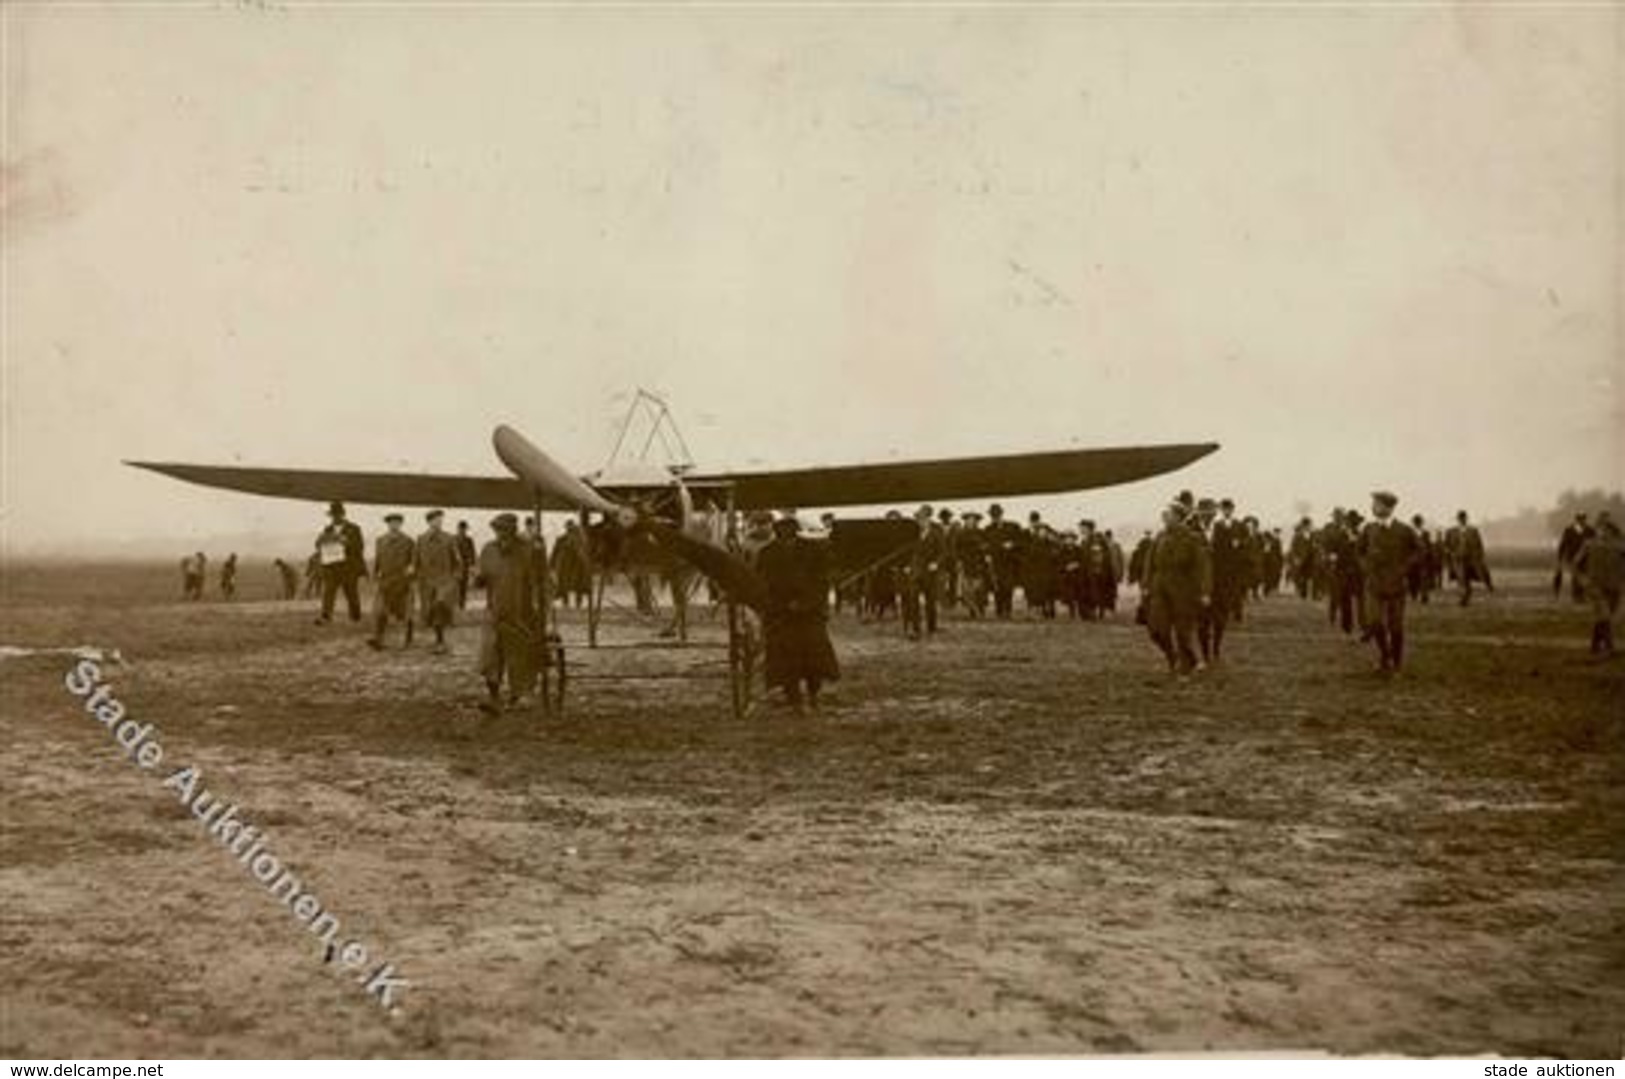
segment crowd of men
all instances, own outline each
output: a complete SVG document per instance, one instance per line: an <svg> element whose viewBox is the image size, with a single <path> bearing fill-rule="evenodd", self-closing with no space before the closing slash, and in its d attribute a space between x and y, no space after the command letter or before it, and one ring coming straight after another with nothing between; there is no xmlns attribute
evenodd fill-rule
<svg viewBox="0 0 1625 1079"><path fill-rule="evenodd" d="M768 599L763 615L767 681L798 707L840 674L826 626L830 610L850 605L864 621L895 619L916 640L938 633L947 609L971 619L1016 619L1018 591L1026 619L1105 620L1118 610L1122 585L1135 586L1140 600L1134 614L1175 675L1183 677L1222 660L1226 632L1245 618L1248 603L1289 587L1301 599L1325 603L1329 625L1375 645L1379 670L1398 672L1406 655L1406 603L1426 603L1452 585L1462 606L1472 603L1475 584L1494 591L1482 536L1463 510L1446 529L1434 529L1419 515L1401 520L1393 492L1373 492L1369 515L1339 507L1320 525L1305 516L1286 539L1225 499L1198 499L1185 490L1163 512L1160 530L1144 532L1128 555L1111 531L1085 518L1072 527L1054 527L1035 511L1020 525L994 503L985 514L921 506L911 519L896 511L888 515L904 542L858 572L833 581L827 538L839 524L832 514L809 536L794 513L758 513L745 519L739 548L766 582ZM476 586L487 594L479 664L493 710L533 693L544 649L545 605L590 603L594 560L586 530L570 520L550 551L535 522L504 512L490 520L492 539L478 548L466 520L445 531L443 510L429 510L420 533L408 535L403 513L388 513L369 560L362 531L334 501L305 568L305 596L320 595L319 625L331 622L341 594L352 622L362 621L360 580L373 579L371 647L383 649L397 623L409 647L419 624L433 632L435 652L446 651L446 632ZM1604 512L1594 525L1580 513L1559 540L1552 590L1593 607L1592 652L1611 655L1625 565L1620 527ZM185 598L201 599L208 562L200 551L181 560ZM275 561L284 599L293 599L300 583L293 564ZM236 555L221 564L220 589L228 599L235 591ZM638 604L655 603L647 577Z"/></svg>
<svg viewBox="0 0 1625 1079"><path fill-rule="evenodd" d="M993 504L985 515L972 511L956 516L951 510L922 506L914 516L918 539L838 585L836 604L850 604L864 620L883 620L897 615L911 638L937 633L943 608L961 608L972 619L1015 617L1015 594L1020 590L1026 611L1034 618L1097 620L1116 610L1127 567L1124 551L1110 530L1098 530L1093 520L1080 520L1075 528L1055 528L1033 512L1025 527L1006 519L1001 505ZM836 524L832 516L825 515L826 531ZM895 510L888 519L902 521L903 515Z"/></svg>

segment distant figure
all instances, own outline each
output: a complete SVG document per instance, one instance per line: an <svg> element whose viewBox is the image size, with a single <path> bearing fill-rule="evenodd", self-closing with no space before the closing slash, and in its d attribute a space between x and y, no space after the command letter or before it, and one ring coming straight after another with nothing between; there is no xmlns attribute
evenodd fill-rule
<svg viewBox="0 0 1625 1079"><path fill-rule="evenodd" d="M1428 604L1436 573L1435 564L1437 553L1423 517L1419 514L1411 518L1412 530L1417 539L1417 551L1407 575L1407 588L1410 600Z"/></svg>
<svg viewBox="0 0 1625 1079"><path fill-rule="evenodd" d="M1286 550L1286 575L1300 599L1318 598L1318 573L1315 531L1312 521L1309 517L1303 517L1296 525Z"/></svg>
<svg viewBox="0 0 1625 1079"><path fill-rule="evenodd" d="M1398 500L1391 492L1379 491L1372 494L1373 520L1365 525L1360 535L1359 549L1364 587L1362 610L1366 634L1377 643L1380 659L1380 670L1386 673L1398 672L1402 662L1404 645L1404 616L1410 571L1419 554L1417 537L1408 525L1392 516Z"/></svg>
<svg viewBox="0 0 1625 1079"><path fill-rule="evenodd" d="M1610 657L1616 654L1613 630L1613 622L1620 608L1622 587L1625 583L1625 543L1622 539L1620 527L1613 521L1608 511L1599 512L1595 530L1576 556L1574 571L1583 577L1586 593L1591 601L1594 620L1592 629L1591 654Z"/></svg>
<svg viewBox="0 0 1625 1079"><path fill-rule="evenodd" d="M1211 563L1207 546L1197 528L1188 523L1189 513L1183 502L1177 501L1164 510L1162 531L1155 539L1147 560L1144 585L1149 599L1146 618L1148 631L1169 665L1170 671L1182 677L1192 672L1198 664L1195 637L1199 618L1212 601Z"/></svg>
<svg viewBox="0 0 1625 1079"><path fill-rule="evenodd" d="M274 566L278 572L281 588L281 596L283 600L292 600L296 598L298 590L299 580L297 572L294 567L283 559L277 557L274 561Z"/></svg>
<svg viewBox="0 0 1625 1079"><path fill-rule="evenodd" d="M1265 596L1273 596L1279 593L1284 579L1285 571L1285 549L1281 529L1277 527L1270 530L1262 535L1263 552L1262 567L1262 588Z"/></svg>
<svg viewBox="0 0 1625 1079"><path fill-rule="evenodd" d="M1128 560L1127 575L1128 583L1144 591L1147 563L1155 540L1151 531L1144 531Z"/></svg>
<svg viewBox="0 0 1625 1079"><path fill-rule="evenodd" d="M396 511L385 515L386 532L376 539L373 571L375 586L374 613L374 632L367 642L370 647L380 650L384 645L387 632L392 619L404 623L404 647L411 646L414 633L411 592L416 548L411 538L402 531L404 516Z"/></svg>
<svg viewBox="0 0 1625 1079"><path fill-rule="evenodd" d="M901 597L904 631L912 639L920 639L924 635L934 635L938 630L939 600L941 592L943 567L947 557L945 529L935 520L930 506L922 506L916 513L916 523L919 530L919 539L903 568Z"/></svg>
<svg viewBox="0 0 1625 1079"><path fill-rule="evenodd" d="M1241 618L1246 596L1246 572L1245 529L1234 517L1234 503L1227 497L1217 503L1218 516L1214 519L1208 499L1198 501L1197 519L1206 526L1211 561L1212 601L1198 625L1204 661L1215 663L1222 659L1222 646L1228 624Z"/></svg>
<svg viewBox="0 0 1625 1079"><path fill-rule="evenodd" d="M310 599L321 596L323 583L323 570L320 553L314 553L306 560L303 598Z"/></svg>
<svg viewBox="0 0 1625 1079"><path fill-rule="evenodd" d="M236 591L235 581L237 572L237 555L232 551L223 562L220 571L219 586L223 597L227 600L233 599Z"/></svg>
<svg viewBox="0 0 1625 1079"><path fill-rule="evenodd" d="M1466 511L1457 512L1457 526L1451 530L1451 539L1447 542L1454 549L1457 565L1457 577L1460 588L1460 606L1467 607L1470 603L1474 581L1481 581L1491 593L1494 589L1487 562L1484 544L1479 530L1470 523Z"/></svg>
<svg viewBox="0 0 1625 1079"><path fill-rule="evenodd" d="M202 552L196 552L182 558L180 564L183 581L183 599L190 601L202 600L206 567L206 559Z"/></svg>
<svg viewBox="0 0 1625 1079"><path fill-rule="evenodd" d="M466 609L470 578L475 571L478 558L478 553L466 520L459 520L455 537L456 546L460 559L460 567L458 579L458 609Z"/></svg>
<svg viewBox="0 0 1625 1079"><path fill-rule="evenodd" d="M962 515L956 545L955 559L960 580L960 599L970 618L981 620L986 615L992 582L992 573L987 547L986 534L981 525L981 513L969 511Z"/></svg>
<svg viewBox="0 0 1625 1079"><path fill-rule="evenodd" d="M546 623L542 613L552 602L552 585L548 547L537 516L528 514L524 523L523 540L530 549L532 562L533 597L538 609L539 621Z"/></svg>
<svg viewBox="0 0 1625 1079"><path fill-rule="evenodd" d="M1584 584L1575 569L1575 565L1581 551L1589 540L1595 535L1595 531L1588 522L1587 513L1581 512L1576 514L1573 520L1562 532L1557 549L1557 565L1553 576L1552 589L1554 599L1560 597L1565 573L1570 576L1571 598L1574 602L1583 602L1585 597Z"/></svg>
<svg viewBox="0 0 1625 1079"><path fill-rule="evenodd" d="M322 568L323 587L321 611L316 624L325 624L331 621L336 596L341 589L345 595L350 621L359 622L362 617L358 581L367 575L364 541L360 528L348 520L342 502L330 502L328 513L331 522L319 533L315 546Z"/></svg>
<svg viewBox="0 0 1625 1079"><path fill-rule="evenodd" d="M560 601L572 607L580 607L590 602L591 585L586 536L575 519L566 520L563 534L555 544L552 556L552 572L558 588Z"/></svg>
<svg viewBox="0 0 1625 1079"><path fill-rule="evenodd" d="M420 605L425 625L435 634L433 650L436 654L446 652L445 631L452 623L454 609L459 602L460 582L466 575L456 538L442 529L444 512L436 508L425 515L427 530L416 539L414 560Z"/></svg>
<svg viewBox="0 0 1625 1079"><path fill-rule="evenodd" d="M759 551L756 566L766 585L769 600L763 618L766 682L769 688L782 687L788 704L800 711L805 686L807 702L815 709L822 684L839 678L839 668L827 628L828 581L826 545L799 537L799 521L788 515L774 523L774 539Z"/></svg>
<svg viewBox="0 0 1625 1079"><path fill-rule="evenodd" d="M1351 635L1355 624L1355 607L1359 591L1359 571L1354 536L1351 524L1352 511L1334 508L1329 523L1322 528L1317 537L1318 558L1328 602L1328 617L1332 625Z"/></svg>
<svg viewBox="0 0 1625 1079"><path fill-rule="evenodd" d="M534 689L541 643L538 639L531 552L518 535L518 519L513 513L501 513L492 519L491 527L495 537L479 552L477 583L486 590L486 621L482 634L479 668L489 694L481 709L495 714L503 704L502 689L506 681L508 707L517 707Z"/></svg>

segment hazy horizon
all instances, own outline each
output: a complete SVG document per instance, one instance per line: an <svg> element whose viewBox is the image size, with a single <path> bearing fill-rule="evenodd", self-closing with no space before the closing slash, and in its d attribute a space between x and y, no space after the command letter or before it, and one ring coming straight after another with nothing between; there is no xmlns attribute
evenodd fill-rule
<svg viewBox="0 0 1625 1079"><path fill-rule="evenodd" d="M0 499L6 552L93 551L195 536L301 536L320 522L321 507L198 488L122 466L121 459L500 474L489 431L507 421L582 473L601 466L634 386L663 393L702 469L756 468L1155 442L1219 441L1221 451L1183 471L1125 488L1005 503L1059 517L1147 523L1174 490L1228 495L1273 523L1395 488L1402 512L1492 518L1548 506L1563 488L1625 488L1625 381L1621 377L1621 12L1607 7L1292 9L446 9L58 8L5 8L3 442Z"/></svg>

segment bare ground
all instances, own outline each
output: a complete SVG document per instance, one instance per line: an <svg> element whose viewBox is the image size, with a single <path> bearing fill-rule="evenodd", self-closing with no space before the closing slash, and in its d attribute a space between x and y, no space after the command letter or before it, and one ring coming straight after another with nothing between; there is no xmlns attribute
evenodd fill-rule
<svg viewBox="0 0 1625 1079"><path fill-rule="evenodd" d="M156 723L166 756L156 776L128 764L62 685L70 657L37 655L0 664L6 779L0 794L0 928L5 965L0 1054L16 1057L1074 1054L1205 1050L1618 1055L1625 1021L1625 664L1589 661L1583 611L1545 598L1533 573L1483 605L1412 607L1414 663L1397 681L1375 676L1370 653L1329 630L1318 606L1283 596L1254 607L1219 670L1175 683L1126 613L1109 625L954 622L925 645L844 617L834 628L847 675L820 715L728 718L721 682L577 682L565 718L478 715L471 626L456 632L453 656L366 651L356 630L312 627L308 604L174 605L164 567L8 568L0 644L120 648L114 687L137 720ZM186 763L273 835L275 849L354 933L411 979L397 1016L385 1015L181 808L160 777ZM715 652L580 657L595 675L717 659ZM647 638L650 629L623 618L616 640Z"/></svg>

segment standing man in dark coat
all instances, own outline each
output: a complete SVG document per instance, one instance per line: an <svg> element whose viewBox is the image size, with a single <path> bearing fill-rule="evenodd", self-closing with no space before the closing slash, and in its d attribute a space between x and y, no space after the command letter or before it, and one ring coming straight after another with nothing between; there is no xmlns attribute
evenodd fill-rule
<svg viewBox="0 0 1625 1079"><path fill-rule="evenodd" d="M1216 515L1229 500L1217 505L1209 498L1198 499L1195 513L1187 519L1189 529L1203 545L1209 564L1209 601L1201 606L1197 618L1197 634L1204 663L1215 663L1221 659L1225 630L1240 601L1241 549L1240 524L1227 517L1217 519Z"/></svg>
<svg viewBox="0 0 1625 1079"><path fill-rule="evenodd" d="M1013 596L1021 565L1025 537L1020 526L1013 522L1005 520L1002 506L996 503L990 506L988 513L989 521L985 535L992 577L991 581L994 600L995 616L1001 619L1010 619L1013 614Z"/></svg>
<svg viewBox="0 0 1625 1079"><path fill-rule="evenodd" d="M471 576L477 571L478 553L466 520L459 520L454 538L456 550L460 561L457 585L458 609L465 609Z"/></svg>
<svg viewBox="0 0 1625 1079"><path fill-rule="evenodd" d="M1457 524L1452 533L1458 566L1458 582L1461 591L1460 606L1465 607L1470 604L1473 582L1481 581L1490 592L1494 591L1482 536L1478 529L1470 523L1465 509L1457 513Z"/></svg>
<svg viewBox="0 0 1625 1079"><path fill-rule="evenodd" d="M1571 599L1575 602L1584 602L1584 585L1579 574L1575 572L1575 563L1581 551L1594 534L1585 512L1576 513L1573 520L1562 532L1557 550L1557 564L1552 585L1554 599L1560 597L1565 572L1569 573L1571 588Z"/></svg>
<svg viewBox="0 0 1625 1079"><path fill-rule="evenodd" d="M1407 588L1410 600L1429 603L1434 574L1433 562L1435 557L1434 546L1422 515L1418 514L1411 519L1411 527L1417 541L1417 551L1408 573Z"/></svg>
<svg viewBox="0 0 1625 1079"><path fill-rule="evenodd" d="M1346 634L1353 634L1359 575L1355 543L1348 524L1349 516L1343 509L1333 509L1331 520L1319 533L1319 556L1327 591L1329 621Z"/></svg>
<svg viewBox="0 0 1625 1079"><path fill-rule="evenodd" d="M446 652L445 631L452 624L453 610L457 603L458 577L463 567L455 538L443 529L443 510L435 509L425 514L427 529L416 538L414 561L420 608L425 625L433 632L435 639L433 650L437 653Z"/></svg>
<svg viewBox="0 0 1625 1079"><path fill-rule="evenodd" d="M1211 605L1212 582L1210 558L1206 542L1195 526L1188 523L1187 511L1181 503L1175 501L1163 514L1164 529L1155 539L1147 560L1145 587L1148 595L1147 630L1169 664L1170 671L1182 677L1191 673L1198 665L1194 636L1203 611Z"/></svg>
<svg viewBox="0 0 1625 1079"><path fill-rule="evenodd" d="M279 575L282 598L287 601L296 598L298 587L298 577L297 572L293 566L282 558L274 559L274 565Z"/></svg>
<svg viewBox="0 0 1625 1079"><path fill-rule="evenodd" d="M517 515L505 512L495 516L490 523L495 538L486 544L478 556L476 583L486 590L486 620L482 633L478 667L487 687L487 698L481 709L493 714L503 706L502 691L505 681L508 689L506 705L517 708L535 687L541 650L533 574L533 550L520 538Z"/></svg>
<svg viewBox="0 0 1625 1079"><path fill-rule="evenodd" d="M960 530L955 542L955 559L960 580L960 598L968 614L974 619L985 618L992 575L985 534L980 524L981 515L974 511L962 514Z"/></svg>
<svg viewBox="0 0 1625 1079"><path fill-rule="evenodd" d="M1621 604L1622 589L1625 585L1625 539L1607 510L1599 514L1595 530L1579 551L1574 564L1574 572L1583 575L1594 618L1591 641L1591 654L1609 658L1616 654L1613 625Z"/></svg>
<svg viewBox="0 0 1625 1079"><path fill-rule="evenodd" d="M367 642L374 649L382 649L390 622L396 620L404 623L404 646L411 646L414 635L412 588L416 565L416 551L414 540L402 531L404 516L397 511L385 515L386 532L375 540L374 579L374 632Z"/></svg>
<svg viewBox="0 0 1625 1079"><path fill-rule="evenodd" d="M1233 516L1235 507L1231 498L1219 500L1217 518L1212 520L1208 532L1212 555L1215 643L1214 652L1217 659L1218 643L1228 622L1240 621L1248 585L1248 541L1244 523Z"/></svg>
<svg viewBox="0 0 1625 1079"><path fill-rule="evenodd" d="M1153 533L1146 531L1136 545L1128 561L1127 575L1128 583L1144 590L1146 579L1147 564L1154 541Z"/></svg>
<svg viewBox="0 0 1625 1079"><path fill-rule="evenodd" d="M931 507L923 506L917 511L916 518L920 532L920 539L913 552L904 586L913 591L913 596L904 595L905 622L912 611L912 625L906 627L913 638L920 638L922 630L926 636L933 635L938 631L939 604L943 585L944 568L948 557L946 528L933 517Z"/></svg>
<svg viewBox="0 0 1625 1079"><path fill-rule="evenodd" d="M329 523L318 536L315 546L322 565L323 588L321 613L317 619L317 625L331 622L336 596L341 589L344 593L350 620L355 623L362 620L358 581L367 575L364 541L360 528L348 520L342 503L334 500L329 507Z"/></svg>
<svg viewBox="0 0 1625 1079"><path fill-rule="evenodd" d="M1304 517L1295 526L1292 538L1288 544L1286 557L1288 577L1300 599L1311 598L1317 574L1314 527L1309 517Z"/></svg>
<svg viewBox="0 0 1625 1079"><path fill-rule="evenodd" d="M1419 556L1417 537L1409 526L1392 517L1398 500L1390 491L1377 491L1372 494L1372 519L1361 531L1358 546L1364 589L1362 608L1366 635L1376 641L1380 658L1380 668L1384 673L1397 672L1402 664L1404 645L1404 616L1409 576Z"/></svg>
<svg viewBox="0 0 1625 1079"><path fill-rule="evenodd" d="M839 679L839 668L827 628L829 590L826 545L800 537L798 521L791 515L774 522L774 538L757 554L756 567L766 586L768 598L763 615L766 682L769 688L782 687L787 703L800 711L805 687L807 702L815 709L822 683Z"/></svg>
<svg viewBox="0 0 1625 1079"><path fill-rule="evenodd" d="M591 583L585 533L576 520L566 520L563 534L554 545L552 556L552 570L559 592L560 601L578 609L590 600Z"/></svg>

